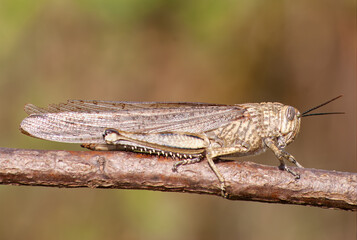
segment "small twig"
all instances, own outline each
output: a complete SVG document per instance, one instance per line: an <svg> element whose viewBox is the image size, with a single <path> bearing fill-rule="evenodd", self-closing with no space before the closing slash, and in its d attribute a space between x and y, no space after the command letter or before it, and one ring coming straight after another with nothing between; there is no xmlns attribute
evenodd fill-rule
<svg viewBox="0 0 357 240"><path fill-rule="evenodd" d="M173 160L169 158L126 152L51 151L18 149L0 148L0 184L64 187L78 187L157 190L172 192L187 192L203 194L220 195L219 182L205 160L197 164L178 167L178 172L172 172ZM289 174L275 167L256 164L248 162L226 161L216 164L220 171L226 180L228 199L233 200L246 200L275 203L294 204L357 211L357 173L353 173L308 169L293 168L302 176L297 180Z"/></svg>

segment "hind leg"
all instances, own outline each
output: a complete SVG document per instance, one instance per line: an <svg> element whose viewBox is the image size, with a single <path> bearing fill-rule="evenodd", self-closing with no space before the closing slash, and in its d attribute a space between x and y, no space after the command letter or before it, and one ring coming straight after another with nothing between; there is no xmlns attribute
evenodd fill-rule
<svg viewBox="0 0 357 240"><path fill-rule="evenodd" d="M182 165L194 164L199 162L202 161L202 157L197 157L195 158L189 159L185 159L175 162L172 168L172 171L177 172L177 168Z"/></svg>

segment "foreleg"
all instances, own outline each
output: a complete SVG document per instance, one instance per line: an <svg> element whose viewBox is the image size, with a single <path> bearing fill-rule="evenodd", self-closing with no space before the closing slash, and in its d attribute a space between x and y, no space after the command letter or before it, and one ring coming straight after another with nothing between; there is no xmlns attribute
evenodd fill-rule
<svg viewBox="0 0 357 240"><path fill-rule="evenodd" d="M301 166L292 155L282 149L280 149L277 145L277 143L272 139L268 138L264 140L264 141L267 147L271 149L276 156L280 162L280 164L279 168L288 172L293 175L296 179L300 179L300 175L295 172L286 166L284 159L287 159L298 167L302 168L302 164Z"/></svg>

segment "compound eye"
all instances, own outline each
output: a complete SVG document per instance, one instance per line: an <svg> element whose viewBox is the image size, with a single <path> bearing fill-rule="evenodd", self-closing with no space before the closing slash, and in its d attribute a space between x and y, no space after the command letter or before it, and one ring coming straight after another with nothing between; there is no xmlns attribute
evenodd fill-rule
<svg viewBox="0 0 357 240"><path fill-rule="evenodd" d="M294 120L296 113L294 108L290 106L287 108L286 115L287 119L290 121Z"/></svg>

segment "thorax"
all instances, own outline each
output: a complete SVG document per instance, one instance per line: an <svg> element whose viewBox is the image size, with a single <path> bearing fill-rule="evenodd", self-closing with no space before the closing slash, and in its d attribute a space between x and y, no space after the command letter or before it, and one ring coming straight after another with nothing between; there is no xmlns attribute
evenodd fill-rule
<svg viewBox="0 0 357 240"><path fill-rule="evenodd" d="M242 117L226 125L206 133L206 134L210 141L213 148L219 147L224 148L241 147L248 152L254 151L264 146L263 141L264 138L276 135L279 130L279 106L275 103L248 103L248 104L237 105L245 109Z"/></svg>

